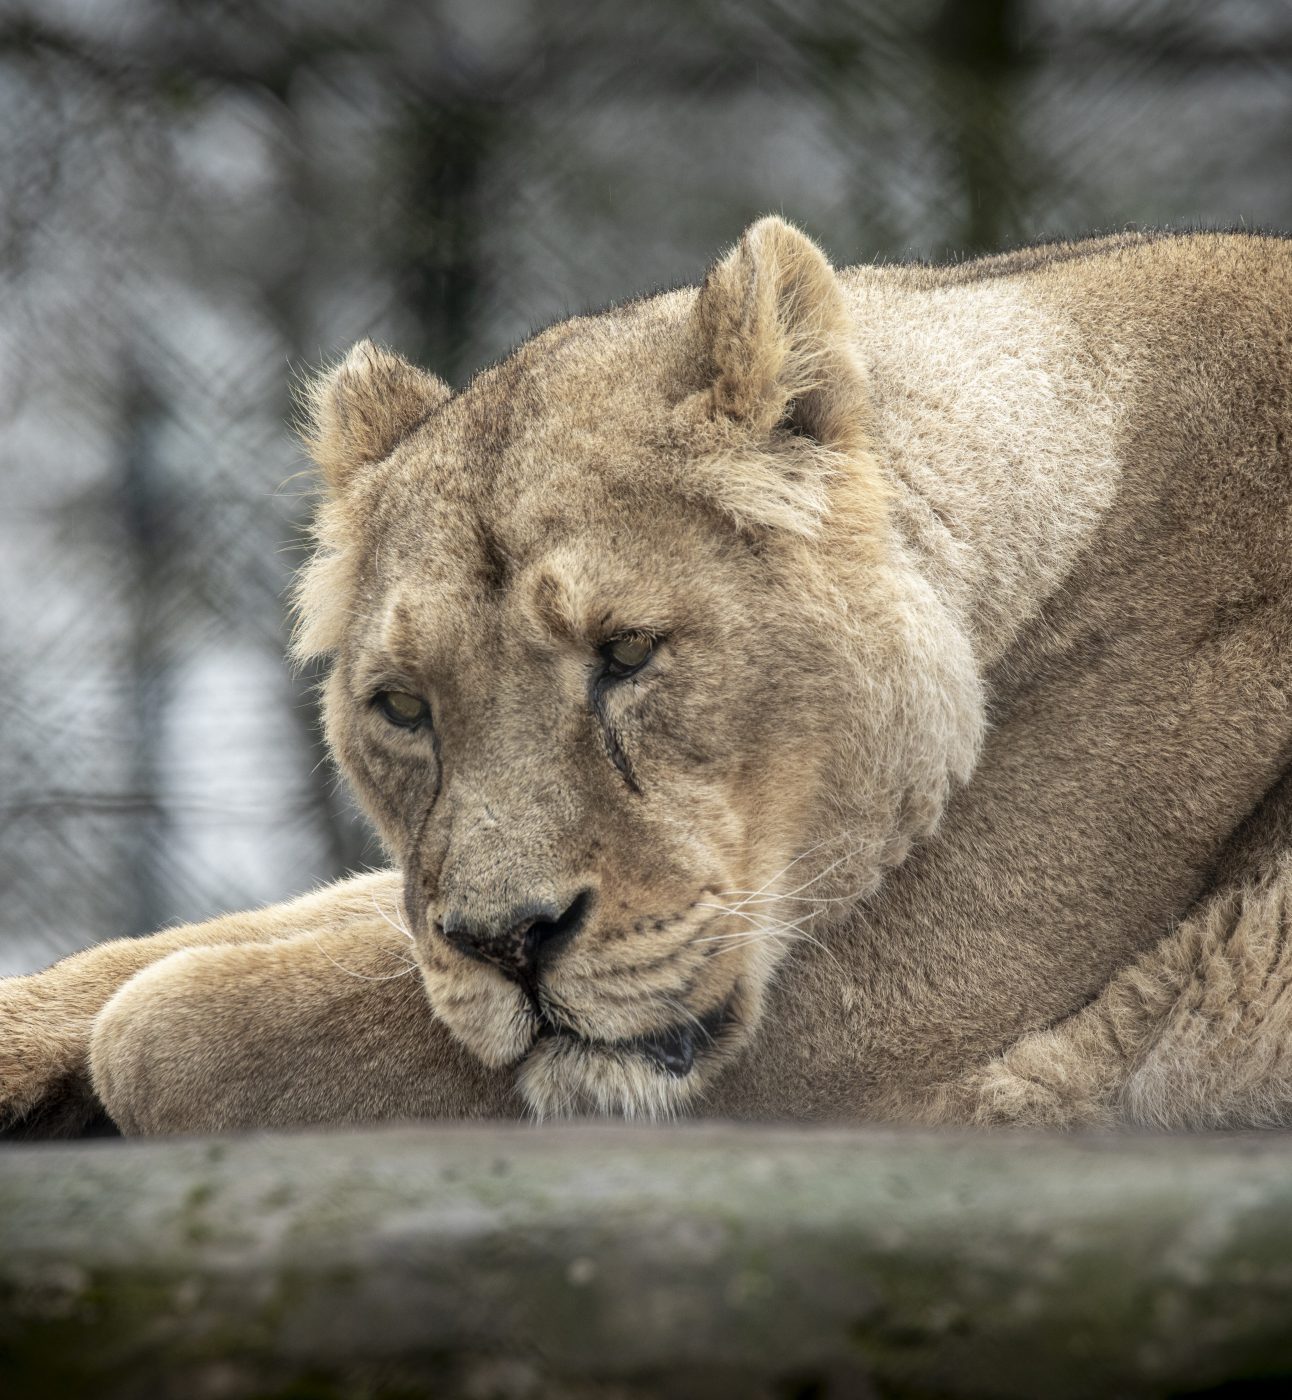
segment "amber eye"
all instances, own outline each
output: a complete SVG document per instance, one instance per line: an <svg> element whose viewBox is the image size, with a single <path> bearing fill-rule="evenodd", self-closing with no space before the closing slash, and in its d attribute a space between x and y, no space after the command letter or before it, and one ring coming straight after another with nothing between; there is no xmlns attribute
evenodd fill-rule
<svg viewBox="0 0 1292 1400"><path fill-rule="evenodd" d="M601 649L608 673L617 677L624 677L640 669L650 657L655 647L655 639L642 633L632 633L610 640Z"/></svg>
<svg viewBox="0 0 1292 1400"><path fill-rule="evenodd" d="M418 696L405 692L392 691L379 693L374 700L377 706L388 721L398 726L408 728L416 728L428 718L429 708L426 702Z"/></svg>

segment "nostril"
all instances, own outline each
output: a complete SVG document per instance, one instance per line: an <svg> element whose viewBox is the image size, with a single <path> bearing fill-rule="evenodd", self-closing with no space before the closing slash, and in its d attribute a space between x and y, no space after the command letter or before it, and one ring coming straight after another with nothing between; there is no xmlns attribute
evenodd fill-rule
<svg viewBox="0 0 1292 1400"><path fill-rule="evenodd" d="M492 918L481 918L460 910L446 912L437 925L448 942L469 957L492 964L509 977L525 985L531 981L542 963L575 937L585 922L592 900L592 890L585 889L579 892L560 913L556 903L544 902L522 906Z"/></svg>
<svg viewBox="0 0 1292 1400"><path fill-rule="evenodd" d="M573 899L556 919L538 919L531 923L525 933L526 950L529 961L538 966L575 938L586 920L592 897L591 890L583 889Z"/></svg>
<svg viewBox="0 0 1292 1400"><path fill-rule="evenodd" d="M476 960L490 962L495 961L485 950L484 941L476 936L466 921L455 915L448 915L436 921L436 927L447 943L459 952Z"/></svg>

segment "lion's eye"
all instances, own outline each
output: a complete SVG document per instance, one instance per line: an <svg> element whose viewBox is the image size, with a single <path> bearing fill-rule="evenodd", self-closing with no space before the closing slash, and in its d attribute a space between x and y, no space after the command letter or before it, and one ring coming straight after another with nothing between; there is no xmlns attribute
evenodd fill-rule
<svg viewBox="0 0 1292 1400"><path fill-rule="evenodd" d="M613 676L624 677L640 669L650 657L655 647L655 639L643 634L634 633L612 639L601 648L608 672Z"/></svg>
<svg viewBox="0 0 1292 1400"><path fill-rule="evenodd" d="M381 692L376 698L376 704L388 721L398 726L408 728L416 728L428 718L429 708L426 702L418 696L405 692Z"/></svg>

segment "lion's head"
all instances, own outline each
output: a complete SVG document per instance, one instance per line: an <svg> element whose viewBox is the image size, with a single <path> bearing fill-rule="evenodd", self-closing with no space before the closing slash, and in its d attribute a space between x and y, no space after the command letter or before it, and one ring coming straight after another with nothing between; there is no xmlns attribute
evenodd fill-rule
<svg viewBox="0 0 1292 1400"><path fill-rule="evenodd" d="M868 445L865 377L852 348L846 293L818 248L788 225L770 218L753 226L703 284L552 326L455 395L440 380L365 342L311 388L309 441L330 493L319 520L319 551L301 579L299 654L333 656L324 698L328 739L405 875L405 909L432 1004L460 1040L488 1064L520 1063L520 1086L534 1110L668 1113L692 1099L757 1029L767 985L797 935L827 936L831 901L865 892L938 817L952 780L967 773L978 738L980 703L969 647L938 599L908 565L887 516L885 477Z"/></svg>

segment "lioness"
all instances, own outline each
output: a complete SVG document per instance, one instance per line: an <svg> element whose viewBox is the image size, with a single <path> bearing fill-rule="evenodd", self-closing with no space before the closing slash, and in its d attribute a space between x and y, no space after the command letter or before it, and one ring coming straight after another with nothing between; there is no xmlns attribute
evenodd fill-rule
<svg viewBox="0 0 1292 1400"><path fill-rule="evenodd" d="M293 903L92 949L0 987L0 1106L24 1132L76 1132L100 1106L129 1133L416 1117L586 1113L1177 1126L1292 1122L1292 481L1292 251L1274 237L1130 234L1036 248L955 267L832 267L807 236L771 217L754 224L702 284L553 325L460 392L367 343L312 386L308 440L329 492L299 593L298 655L332 657L324 704L328 740L399 868L346 881Z"/></svg>

